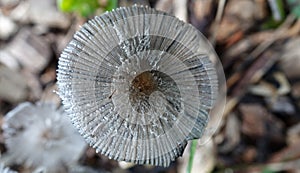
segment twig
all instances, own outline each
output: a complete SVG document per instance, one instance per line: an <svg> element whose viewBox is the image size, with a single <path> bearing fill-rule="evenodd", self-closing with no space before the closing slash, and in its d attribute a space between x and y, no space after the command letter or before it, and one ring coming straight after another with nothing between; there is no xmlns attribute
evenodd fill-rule
<svg viewBox="0 0 300 173"><path fill-rule="evenodd" d="M267 40L263 42L247 56L247 62L243 63L238 69L236 73L229 78L227 82L227 87L229 88L233 86L233 85L237 83L236 87L233 89L233 93L231 98L229 97L228 101L225 108L224 116L228 115L229 112L234 108L241 98L243 94L247 91L246 89L249 84L257 82L265 73L277 60L280 56L278 55L274 58L269 58L268 51L265 56L260 56L265 50L277 40L285 37L289 34L286 34L289 28L295 20L295 17L291 14L280 27L274 32L274 36ZM261 57L257 61L250 66L244 74L242 74L240 71L248 64L258 57ZM243 79L242 76L243 75Z"/></svg>
<svg viewBox="0 0 300 173"><path fill-rule="evenodd" d="M213 27L214 25L214 29L212 37L210 40L211 44L214 46L215 44L216 36L218 32L220 23L221 23L221 21L224 10L226 2L226 0L220 0L219 2L216 16L215 21Z"/></svg>
<svg viewBox="0 0 300 173"><path fill-rule="evenodd" d="M187 22L187 0L175 0L173 4L174 10L174 15L180 19L181 20L185 22Z"/></svg>

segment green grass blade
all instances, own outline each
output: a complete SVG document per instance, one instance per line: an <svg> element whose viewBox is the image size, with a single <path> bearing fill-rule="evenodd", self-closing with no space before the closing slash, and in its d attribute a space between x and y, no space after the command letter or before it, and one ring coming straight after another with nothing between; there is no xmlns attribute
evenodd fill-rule
<svg viewBox="0 0 300 173"><path fill-rule="evenodd" d="M106 7L105 8L106 11L110 11L116 8L117 8L118 4L118 0L109 0Z"/></svg>
<svg viewBox="0 0 300 173"><path fill-rule="evenodd" d="M191 173L193 164L194 156L196 151L198 140L192 140L191 146L190 149L190 153L188 165L187 169L187 173Z"/></svg>

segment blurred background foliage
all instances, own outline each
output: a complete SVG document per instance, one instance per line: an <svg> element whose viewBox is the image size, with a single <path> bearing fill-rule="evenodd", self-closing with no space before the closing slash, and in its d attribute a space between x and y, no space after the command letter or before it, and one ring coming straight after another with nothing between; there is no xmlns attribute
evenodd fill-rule
<svg viewBox="0 0 300 173"><path fill-rule="evenodd" d="M110 11L113 9L117 8L118 1L116 0L109 0L105 2L100 4L101 3L97 0L57 0L57 4L60 10L64 12L74 12L82 16L83 17L89 17L95 14L97 10L100 11Z"/></svg>

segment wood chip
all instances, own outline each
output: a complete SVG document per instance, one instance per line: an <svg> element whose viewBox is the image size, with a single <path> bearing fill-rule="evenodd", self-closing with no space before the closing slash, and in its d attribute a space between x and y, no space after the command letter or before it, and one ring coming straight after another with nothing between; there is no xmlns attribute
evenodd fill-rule
<svg viewBox="0 0 300 173"><path fill-rule="evenodd" d="M260 137L265 135L266 131L265 126L264 124L267 118L268 114L268 113L261 105L257 104L243 104L239 107L242 114L242 132L247 135L249 136L256 137Z"/></svg>
<svg viewBox="0 0 300 173"><path fill-rule="evenodd" d="M300 74L300 69L299 71L300 63L300 38L298 37L299 38L295 37L297 38L291 39L286 43L284 47L284 51L282 52L282 56L280 60L280 66L289 79L299 78Z"/></svg>
<svg viewBox="0 0 300 173"><path fill-rule="evenodd" d="M27 98L28 94L28 89L26 85L26 82L23 76L21 76L18 72L11 70L8 68L2 65L0 65L0 99L2 99L8 102L13 103L18 103L25 100Z"/></svg>
<svg viewBox="0 0 300 173"><path fill-rule="evenodd" d="M48 43L42 38L38 36L33 33L28 29L22 29L14 39L9 44L4 50L11 54L22 66L23 68L27 68L29 70L34 73L37 73L44 69L46 65L47 65L49 61L51 56L50 47Z"/></svg>
<svg viewBox="0 0 300 173"><path fill-rule="evenodd" d="M225 129L225 143L218 148L219 152L226 153L232 151L239 143L241 139L240 132L240 122L235 114L234 115L233 113L228 116Z"/></svg>

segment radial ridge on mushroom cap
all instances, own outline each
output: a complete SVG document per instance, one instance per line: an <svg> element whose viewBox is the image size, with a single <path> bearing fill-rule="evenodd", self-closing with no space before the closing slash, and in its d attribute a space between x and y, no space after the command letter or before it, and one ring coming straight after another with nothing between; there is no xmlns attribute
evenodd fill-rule
<svg viewBox="0 0 300 173"><path fill-rule="evenodd" d="M68 113L73 123L88 142L98 152L116 160L133 162L139 164L149 164L167 166L178 157L181 156L188 140L201 138L210 119L209 115L219 95L219 73L211 59L212 56L216 56L208 42L197 29L168 14L146 7L134 6L132 7L123 7L96 17L83 25L61 54L57 72L59 94Z"/></svg>

